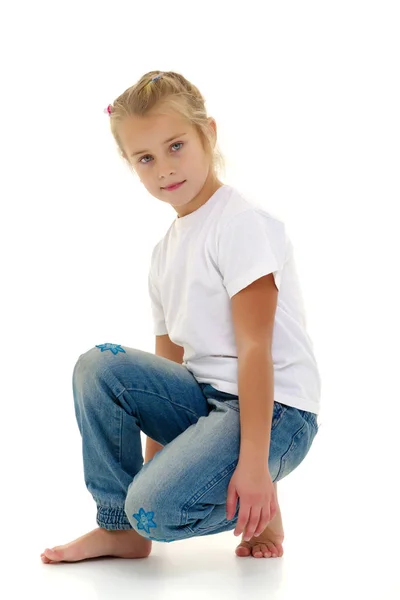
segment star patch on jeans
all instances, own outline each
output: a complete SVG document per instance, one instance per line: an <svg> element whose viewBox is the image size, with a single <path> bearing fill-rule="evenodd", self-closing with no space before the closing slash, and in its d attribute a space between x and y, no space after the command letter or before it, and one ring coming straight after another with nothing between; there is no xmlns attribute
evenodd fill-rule
<svg viewBox="0 0 400 600"><path fill-rule="evenodd" d="M123 349L121 345L113 344L109 343L105 343L105 344L96 345L95 347L100 348L102 353L103 352L107 350L110 350L115 356L118 352L125 353L126 353L124 349Z"/></svg>
<svg viewBox="0 0 400 600"><path fill-rule="evenodd" d="M146 533L150 533L150 528L154 528L158 526L153 520L154 512L147 512L143 508L139 508L139 513L131 515L138 521L138 529L146 531Z"/></svg>

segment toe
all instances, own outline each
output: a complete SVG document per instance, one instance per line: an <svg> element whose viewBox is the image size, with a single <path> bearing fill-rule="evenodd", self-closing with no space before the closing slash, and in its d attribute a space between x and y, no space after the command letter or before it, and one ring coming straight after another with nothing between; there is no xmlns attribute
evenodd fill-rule
<svg viewBox="0 0 400 600"><path fill-rule="evenodd" d="M236 549L236 555L241 556L249 556L251 551L250 549L250 545L246 542L243 542L237 546Z"/></svg>
<svg viewBox="0 0 400 600"><path fill-rule="evenodd" d="M58 561L62 560L61 554L58 550L52 549L46 549L45 552L45 556L49 559L54 561Z"/></svg>
<svg viewBox="0 0 400 600"><path fill-rule="evenodd" d="M261 545L259 544L255 544L252 548L252 553L254 557L258 558L262 557Z"/></svg>
<svg viewBox="0 0 400 600"><path fill-rule="evenodd" d="M266 544L263 543L261 546L261 549L263 556L269 558L271 555L271 553L268 548Z"/></svg>
<svg viewBox="0 0 400 600"><path fill-rule="evenodd" d="M276 547L275 547L274 543L270 542L267 542L266 544L268 547L269 552L270 552L272 557L276 557L278 556L278 552Z"/></svg>

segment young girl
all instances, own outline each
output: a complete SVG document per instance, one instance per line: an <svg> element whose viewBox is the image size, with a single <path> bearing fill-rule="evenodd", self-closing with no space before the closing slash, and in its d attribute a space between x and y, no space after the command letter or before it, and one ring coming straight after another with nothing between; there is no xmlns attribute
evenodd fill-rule
<svg viewBox="0 0 400 600"><path fill-rule="evenodd" d="M218 180L217 173L223 161L216 146L216 121L207 115L201 92L186 79L176 72L149 72L108 106L111 130L121 155L152 196L174 207L177 216L152 253L148 283L154 322L155 354L112 343L99 344L79 356L73 372L73 392L75 412L82 439L85 484L96 502L98 528L65 545L46 550L41 556L44 563L81 560L96 556L149 557L153 541L168 542L233 530L244 537L236 550L237 556L281 557L284 534L277 495L276 483L297 468L308 453L318 430L321 382L310 338L306 331L305 313L290 240L281 221L247 200L238 190ZM148 435L144 466L140 431Z"/></svg>

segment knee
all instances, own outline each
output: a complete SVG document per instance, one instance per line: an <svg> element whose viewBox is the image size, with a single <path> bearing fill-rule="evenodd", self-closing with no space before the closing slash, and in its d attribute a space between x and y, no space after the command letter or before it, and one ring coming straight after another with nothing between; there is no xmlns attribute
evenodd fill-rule
<svg viewBox="0 0 400 600"><path fill-rule="evenodd" d="M98 373L104 369L104 352L102 352L99 346L94 346L79 356L73 368L73 378L74 382L82 381L83 379L87 378L88 374L92 375Z"/></svg>
<svg viewBox="0 0 400 600"><path fill-rule="evenodd" d="M104 357L95 346L79 356L73 368L72 381L72 385L75 402L81 403L85 400L89 399L91 395L87 393L95 384L105 371Z"/></svg>
<svg viewBox="0 0 400 600"><path fill-rule="evenodd" d="M166 542L174 541L169 530L170 524L169 512L167 501L162 495L150 490L146 490L137 485L131 485L128 491L124 507L125 513L132 527L142 536L155 541Z"/></svg>

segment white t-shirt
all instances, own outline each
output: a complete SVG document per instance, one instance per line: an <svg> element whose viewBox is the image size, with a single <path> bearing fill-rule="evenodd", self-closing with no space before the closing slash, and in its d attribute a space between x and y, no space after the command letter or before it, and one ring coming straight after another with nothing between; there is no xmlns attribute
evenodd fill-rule
<svg viewBox="0 0 400 600"><path fill-rule="evenodd" d="M219 390L238 396L238 361L231 309L231 297L260 277L272 273L279 291L272 342L272 354L274 369L274 401L318 414L320 409L321 382L311 340L306 331L305 311L293 255L293 246L286 233L284 223L247 199L234 187L224 184L199 208L187 216L175 219L165 235L153 250L148 279L155 335L168 335L172 341L184 348L183 364L194 376L199 383L207 383Z"/></svg>

